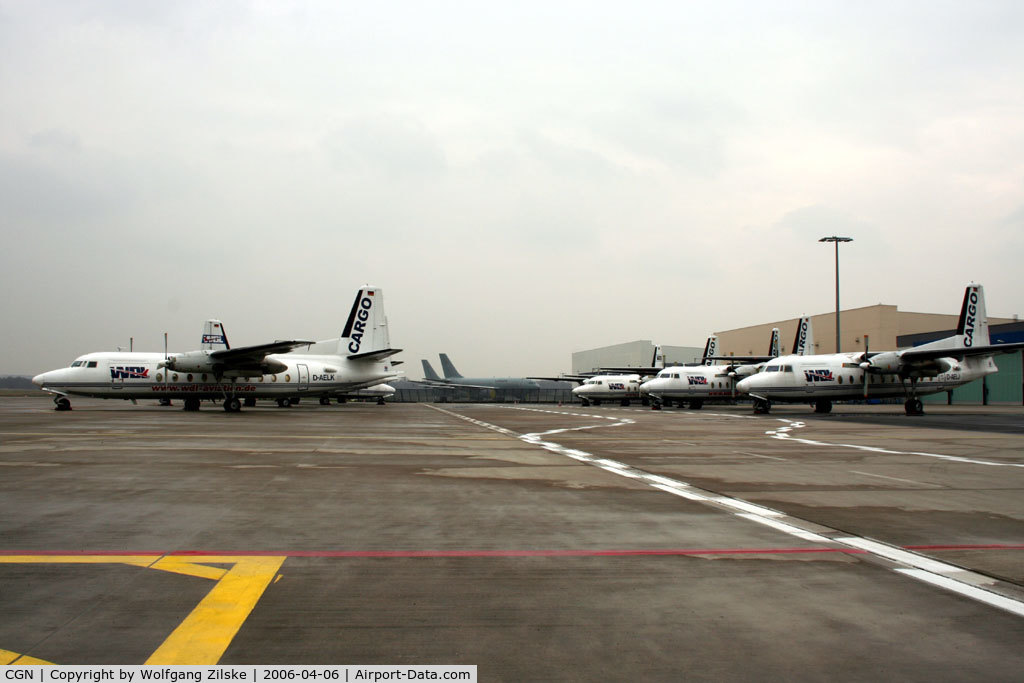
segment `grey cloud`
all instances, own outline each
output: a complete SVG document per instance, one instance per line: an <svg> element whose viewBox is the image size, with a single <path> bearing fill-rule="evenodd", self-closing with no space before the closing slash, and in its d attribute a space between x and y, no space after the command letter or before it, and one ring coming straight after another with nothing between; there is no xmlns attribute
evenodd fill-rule
<svg viewBox="0 0 1024 683"><path fill-rule="evenodd" d="M326 137L323 144L335 170L348 175L368 175L378 178L407 181L411 180L420 181L443 176L448 168L446 156L437 138L433 135L418 121L405 117L379 116L357 118L348 121Z"/></svg>

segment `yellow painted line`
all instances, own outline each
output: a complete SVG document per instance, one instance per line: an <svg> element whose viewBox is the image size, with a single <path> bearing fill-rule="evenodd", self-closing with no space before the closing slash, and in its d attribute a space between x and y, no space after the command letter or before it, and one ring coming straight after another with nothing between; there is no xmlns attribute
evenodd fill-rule
<svg viewBox="0 0 1024 683"><path fill-rule="evenodd" d="M212 665L218 662L268 586L275 578L287 556L250 557L246 556L168 556L146 555L130 556L92 555L0 555L0 564L122 564L165 571L213 580L217 582L206 596L158 648L145 663L167 665ZM0 664L47 664L51 663L0 649ZM207 566L210 564L232 564L230 569Z"/></svg>
<svg viewBox="0 0 1024 683"><path fill-rule="evenodd" d="M163 665L190 665L216 664L285 560L285 556L271 557L210 557L190 557L193 562L235 563L234 565L192 612L174 631L145 663Z"/></svg>
<svg viewBox="0 0 1024 683"><path fill-rule="evenodd" d="M227 574L228 570L221 568L198 564L181 557L172 556L162 558L156 562L149 565L150 568L191 576L219 581Z"/></svg>
<svg viewBox="0 0 1024 683"><path fill-rule="evenodd" d="M0 650L0 665L52 665L53 663L1 649Z"/></svg>

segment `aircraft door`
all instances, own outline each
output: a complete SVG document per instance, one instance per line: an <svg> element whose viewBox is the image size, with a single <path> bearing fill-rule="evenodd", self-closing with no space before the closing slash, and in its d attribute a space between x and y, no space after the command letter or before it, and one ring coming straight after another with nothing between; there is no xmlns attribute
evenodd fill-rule
<svg viewBox="0 0 1024 683"><path fill-rule="evenodd" d="M309 386L309 373L308 366L304 364L297 364L298 380L298 390L303 391L307 390Z"/></svg>
<svg viewBox="0 0 1024 683"><path fill-rule="evenodd" d="M108 366L110 372L111 382L111 388L117 390L124 389L124 372L119 368L115 367L115 363L110 363Z"/></svg>

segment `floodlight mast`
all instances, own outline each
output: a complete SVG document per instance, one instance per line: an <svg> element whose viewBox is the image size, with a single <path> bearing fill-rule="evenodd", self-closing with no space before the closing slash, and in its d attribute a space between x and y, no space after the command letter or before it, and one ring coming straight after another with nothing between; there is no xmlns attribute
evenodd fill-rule
<svg viewBox="0 0 1024 683"><path fill-rule="evenodd" d="M836 320L836 353L841 353L841 348L840 308L840 291L838 247L840 242L851 242L854 240L850 237L830 236L819 239L819 242L831 242L835 244L835 298Z"/></svg>

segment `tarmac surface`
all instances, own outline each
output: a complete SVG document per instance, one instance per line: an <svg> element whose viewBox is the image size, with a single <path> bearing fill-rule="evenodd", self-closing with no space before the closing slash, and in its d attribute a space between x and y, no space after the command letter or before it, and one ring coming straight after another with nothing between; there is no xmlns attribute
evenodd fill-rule
<svg viewBox="0 0 1024 683"><path fill-rule="evenodd" d="M771 415L753 416L748 406L707 406L702 410L495 404L372 404L263 406L230 415L211 403L195 414L153 404L73 399L74 411L55 413L48 398L0 398L0 663L119 664L476 664L481 680L952 680L1021 681L1024 670L1024 407L926 406L927 416L906 417L901 406L837 406L831 415L817 416L806 406L774 406Z"/></svg>

